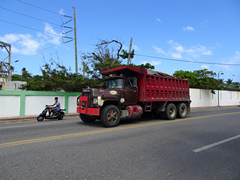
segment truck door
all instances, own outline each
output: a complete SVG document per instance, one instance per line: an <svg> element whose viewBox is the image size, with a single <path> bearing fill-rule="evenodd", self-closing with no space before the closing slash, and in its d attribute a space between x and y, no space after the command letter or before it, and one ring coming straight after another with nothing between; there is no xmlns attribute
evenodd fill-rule
<svg viewBox="0 0 240 180"><path fill-rule="evenodd" d="M125 98L124 96L125 101L124 105L127 105L136 104L138 100L138 92L137 79L136 77L132 77L127 79L126 78L125 87Z"/></svg>

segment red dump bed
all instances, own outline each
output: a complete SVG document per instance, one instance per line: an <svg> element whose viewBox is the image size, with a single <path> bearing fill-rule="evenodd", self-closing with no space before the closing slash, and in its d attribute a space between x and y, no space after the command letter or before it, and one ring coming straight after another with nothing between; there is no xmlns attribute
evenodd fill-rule
<svg viewBox="0 0 240 180"><path fill-rule="evenodd" d="M164 73L154 71L147 69L130 66L122 66L120 67L108 70L101 72L101 74L106 75L113 74L118 75L122 74L131 77L137 77L138 83L138 101L152 102L163 101L190 101L189 92L189 80L187 79L179 79Z"/></svg>

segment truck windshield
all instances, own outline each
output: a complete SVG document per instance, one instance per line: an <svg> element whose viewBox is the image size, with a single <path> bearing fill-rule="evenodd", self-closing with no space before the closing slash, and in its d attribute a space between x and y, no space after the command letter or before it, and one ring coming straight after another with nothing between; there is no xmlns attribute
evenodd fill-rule
<svg viewBox="0 0 240 180"><path fill-rule="evenodd" d="M107 83L106 89L119 88L123 88L123 79L110 79L112 80L108 80Z"/></svg>

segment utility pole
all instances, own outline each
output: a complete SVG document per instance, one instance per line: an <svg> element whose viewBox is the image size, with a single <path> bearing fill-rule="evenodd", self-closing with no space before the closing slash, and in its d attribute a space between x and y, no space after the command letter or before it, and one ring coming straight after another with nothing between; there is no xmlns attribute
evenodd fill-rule
<svg viewBox="0 0 240 180"><path fill-rule="evenodd" d="M83 78L85 78L85 63L83 61Z"/></svg>
<svg viewBox="0 0 240 180"><path fill-rule="evenodd" d="M131 38L129 50L128 59L127 65L129 65L130 60L130 56L132 43L132 38Z"/></svg>
<svg viewBox="0 0 240 180"><path fill-rule="evenodd" d="M77 63L78 65L77 60L77 45L76 30L76 20L75 11L75 7L71 7L73 8L74 18L74 32L75 46L75 71L77 75L78 73L78 66Z"/></svg>
<svg viewBox="0 0 240 180"><path fill-rule="evenodd" d="M11 70L12 72L11 67L11 45L7 43L0 41L0 46L1 48L5 48L6 52L7 50L8 55L4 60L0 62L0 72L2 73L2 77L4 80L3 75L4 74L8 75L6 76L8 77L4 79L8 79L6 80L10 81L12 80L11 72L12 74ZM3 62L8 58L9 62L7 63Z"/></svg>

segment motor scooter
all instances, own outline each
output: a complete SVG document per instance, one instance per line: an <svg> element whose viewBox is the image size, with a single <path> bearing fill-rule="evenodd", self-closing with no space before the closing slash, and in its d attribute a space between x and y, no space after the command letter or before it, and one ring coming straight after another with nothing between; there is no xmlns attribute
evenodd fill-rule
<svg viewBox="0 0 240 180"><path fill-rule="evenodd" d="M48 116L46 115L49 108L49 107L47 104L45 108L42 112L42 114L41 112L37 118L37 121L41 122L45 119L43 118L48 119L53 119L58 118L58 120L62 120L65 114L64 111L67 109L62 109L54 111L51 116Z"/></svg>

